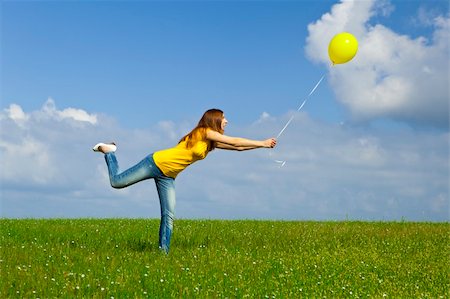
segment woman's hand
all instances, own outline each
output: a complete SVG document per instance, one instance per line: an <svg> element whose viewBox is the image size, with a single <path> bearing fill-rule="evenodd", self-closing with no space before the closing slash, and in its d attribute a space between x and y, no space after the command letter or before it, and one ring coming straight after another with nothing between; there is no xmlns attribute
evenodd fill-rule
<svg viewBox="0 0 450 299"><path fill-rule="evenodd" d="M264 145L264 147L269 148L273 148L275 147L277 142L275 138L271 138L263 141Z"/></svg>

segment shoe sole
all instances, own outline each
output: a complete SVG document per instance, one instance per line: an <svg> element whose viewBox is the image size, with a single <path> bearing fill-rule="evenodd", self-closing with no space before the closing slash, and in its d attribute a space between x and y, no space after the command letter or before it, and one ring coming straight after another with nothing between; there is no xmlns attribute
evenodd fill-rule
<svg viewBox="0 0 450 299"><path fill-rule="evenodd" d="M110 151L108 152L115 152L117 148L116 145L112 144L99 143L97 144L91 149L95 152L102 152L99 149L100 146L103 146L109 149Z"/></svg>

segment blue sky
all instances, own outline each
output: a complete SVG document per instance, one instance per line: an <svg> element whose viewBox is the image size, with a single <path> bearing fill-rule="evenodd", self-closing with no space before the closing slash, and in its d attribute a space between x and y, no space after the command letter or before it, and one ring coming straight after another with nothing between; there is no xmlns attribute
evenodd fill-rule
<svg viewBox="0 0 450 299"><path fill-rule="evenodd" d="M30 97L45 99L51 95L60 106L79 106L89 111L110 113L129 127L148 125L162 119L180 121L188 117L196 118L207 108L213 106L222 107L231 118L243 123L258 117L262 111L284 113L311 84L310 75L320 76L323 69L315 68L304 58L303 47L306 34L305 25L327 10L332 2L302 4L294 2L161 2L107 2L89 2L4 3L3 23L4 59L4 98L22 102L24 109L35 109L41 106L43 100L31 100ZM177 109L168 109L166 102L174 103ZM281 100L287 105L278 105ZM148 113L139 113L144 108Z"/></svg>
<svg viewBox="0 0 450 299"><path fill-rule="evenodd" d="M323 74L325 79L279 141L279 147L270 154L264 150L243 153L213 152L207 159L192 166L177 179L177 216L185 218L248 218L337 220L342 219L444 221L449 216L448 131L449 29L448 1L367 1L1 1L1 150L2 217L157 217L159 209L153 183L147 183L119 191L109 188L103 158L88 151L95 142L113 140L119 144L118 158L124 167L133 164L150 152L171 146L196 123L204 110L214 107L223 109L230 123L226 134L253 138L265 138L275 136ZM347 64L330 67L326 48L332 36L342 31L352 32L361 44L357 56ZM278 168L272 158L287 160L286 167Z"/></svg>

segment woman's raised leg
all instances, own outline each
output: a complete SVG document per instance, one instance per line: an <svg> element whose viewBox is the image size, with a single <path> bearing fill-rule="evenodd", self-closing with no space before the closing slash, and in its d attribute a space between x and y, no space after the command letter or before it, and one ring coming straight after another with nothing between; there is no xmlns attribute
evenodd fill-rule
<svg viewBox="0 0 450 299"><path fill-rule="evenodd" d="M107 164L110 181L112 187L117 188L124 188L136 183L140 181L155 177L155 167L154 163L151 163L151 155L145 158L135 165L124 171L119 174L119 166L114 152L110 152L105 154L105 160Z"/></svg>

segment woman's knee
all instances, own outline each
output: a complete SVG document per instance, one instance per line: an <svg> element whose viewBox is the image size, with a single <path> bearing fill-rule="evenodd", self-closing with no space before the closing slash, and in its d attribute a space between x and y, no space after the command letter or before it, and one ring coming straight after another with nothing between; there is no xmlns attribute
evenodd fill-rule
<svg viewBox="0 0 450 299"><path fill-rule="evenodd" d="M166 224L170 227L173 227L173 223L175 216L173 212L169 211L164 211L161 216L161 218L162 222Z"/></svg>
<svg viewBox="0 0 450 299"><path fill-rule="evenodd" d="M114 180L110 180L110 184L112 188L113 187L115 189L121 189L126 187L126 184L124 184L121 182Z"/></svg>

